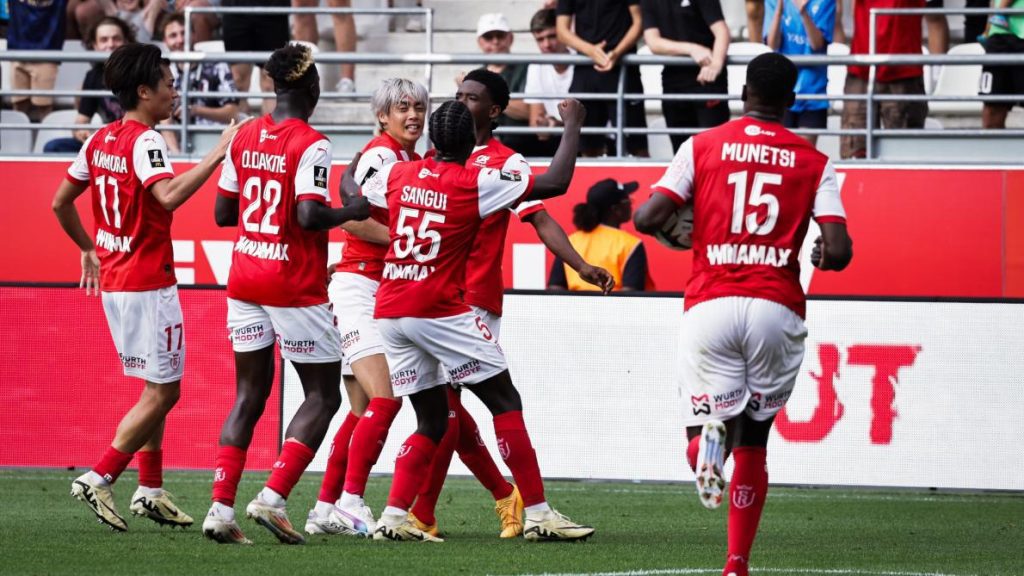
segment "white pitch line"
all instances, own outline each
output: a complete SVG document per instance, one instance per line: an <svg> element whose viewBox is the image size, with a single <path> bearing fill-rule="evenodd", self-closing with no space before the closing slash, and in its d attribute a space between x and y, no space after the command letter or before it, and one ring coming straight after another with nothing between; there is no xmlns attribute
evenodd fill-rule
<svg viewBox="0 0 1024 576"><path fill-rule="evenodd" d="M763 568L758 568L754 573L763 574L808 574L846 576L974 576L932 572L886 571L877 571L853 569ZM625 571L609 572L548 573L524 574L518 576L661 576L684 575L720 574L721 569L689 568L670 568L666 569L642 569Z"/></svg>

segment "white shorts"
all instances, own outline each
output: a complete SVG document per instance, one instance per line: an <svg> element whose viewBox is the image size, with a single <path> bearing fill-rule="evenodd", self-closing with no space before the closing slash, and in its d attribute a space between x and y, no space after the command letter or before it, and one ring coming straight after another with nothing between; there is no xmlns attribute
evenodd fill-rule
<svg viewBox="0 0 1024 576"><path fill-rule="evenodd" d="M380 283L360 274L344 272L335 272L332 276L328 289L329 298L332 304L341 338L341 348L343 356L343 375L352 375L350 363L375 354L384 354L385 350L376 319L374 318L375 298Z"/></svg>
<svg viewBox="0 0 1024 576"><path fill-rule="evenodd" d="M694 306L683 315L679 344L678 369L684 396L690 398L683 417L687 426L701 425L709 419L728 420L744 412L755 421L765 421L782 409L791 393L804 356L804 343L807 333L803 320L789 308L767 300L744 297L730 297L711 300Z"/></svg>
<svg viewBox="0 0 1024 576"><path fill-rule="evenodd" d="M393 393L397 396L406 396L444 384L446 380L439 370L441 364L447 368L448 380L464 384L476 384L508 369L504 354L490 330L476 314L469 312L460 315L442 318L400 318L379 320L379 326L385 345Z"/></svg>
<svg viewBox="0 0 1024 576"><path fill-rule="evenodd" d="M276 340L279 344L282 357L296 363L328 363L341 361L340 340L330 305L326 304L303 307L277 307L261 305L228 298L228 312L227 325L234 352L250 352L272 346Z"/></svg>
<svg viewBox="0 0 1024 576"><path fill-rule="evenodd" d="M124 367L124 374L160 384L181 381L183 373L185 358L185 344L182 313L176 285L155 290L138 292L102 292L102 300L105 314L115 345Z"/></svg>
<svg viewBox="0 0 1024 576"><path fill-rule="evenodd" d="M496 340L500 340L500 336L502 317L479 307L471 305L471 308L475 314L479 317Z"/></svg>

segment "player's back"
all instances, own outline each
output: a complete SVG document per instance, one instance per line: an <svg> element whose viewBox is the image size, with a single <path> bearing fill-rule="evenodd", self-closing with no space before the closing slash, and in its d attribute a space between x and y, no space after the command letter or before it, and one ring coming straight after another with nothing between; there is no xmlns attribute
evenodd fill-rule
<svg viewBox="0 0 1024 576"><path fill-rule="evenodd" d="M163 138L149 127L134 120L115 121L100 129L87 142L69 171L69 177L90 184L97 254L101 261L101 285L104 291L143 291L157 289L175 284L170 228L173 214L162 206L147 188L159 180L173 177Z"/></svg>
<svg viewBox="0 0 1024 576"><path fill-rule="evenodd" d="M828 159L804 139L786 130L782 125L744 117L697 135L680 149L692 146L694 225L693 238L693 272L686 289L686 308L714 298L729 296L746 296L776 301L804 316L805 298L799 282L798 254L811 218L826 200L817 193L822 186L835 188L835 173Z"/></svg>
<svg viewBox="0 0 1024 576"><path fill-rule="evenodd" d="M297 209L298 203L309 199L329 205L328 180L331 151L330 141L302 120L293 118L276 123L269 114L241 128L230 145L221 180L221 193L239 200L238 234L234 248L228 284L228 297L262 305L298 307L327 303L326 276L328 232L304 230L298 222Z"/></svg>

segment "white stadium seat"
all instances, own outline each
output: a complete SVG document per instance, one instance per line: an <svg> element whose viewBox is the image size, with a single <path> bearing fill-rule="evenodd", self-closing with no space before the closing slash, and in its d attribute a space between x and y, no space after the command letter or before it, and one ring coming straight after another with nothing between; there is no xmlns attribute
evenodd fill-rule
<svg viewBox="0 0 1024 576"><path fill-rule="evenodd" d="M67 138L72 137L72 130L62 128L58 129L55 128L51 129L42 129L37 132L33 153L42 153L45 144L51 140L59 138ZM77 110L58 110L50 113L40 122L44 125L49 124L73 124L77 115ZM98 116L93 116L91 123L94 127L99 127L102 123Z"/></svg>
<svg viewBox="0 0 1024 576"><path fill-rule="evenodd" d="M940 67L933 95L938 96L965 96L978 94L979 87L982 71L982 65L944 65ZM982 107L982 102L976 102L930 101L929 106L930 113L953 114L980 114ZM984 55L984 49L978 42L953 46L947 54L954 55Z"/></svg>
<svg viewBox="0 0 1024 576"><path fill-rule="evenodd" d="M32 146L32 131L13 128L5 128L0 131L0 153L7 154L18 154L31 152ZM8 110L0 110L0 123L7 124L24 124L27 128L31 123L27 115L20 111Z"/></svg>
<svg viewBox="0 0 1024 576"><path fill-rule="evenodd" d="M55 84L55 90L80 90L86 74L91 69L92 63L86 62L63 62L59 66ZM86 50L80 40L65 40L63 50L65 52L82 52ZM73 107L75 103L75 97L58 97L55 104L59 107Z"/></svg>
<svg viewBox="0 0 1024 576"><path fill-rule="evenodd" d="M846 75L847 77L847 66L843 65L833 65L828 67L827 74L827 94L831 96L844 94ZM827 55L832 56L846 56L850 54L850 48L846 44L836 43L833 42L827 46ZM831 102L831 108L838 113L842 110L843 100L835 100Z"/></svg>

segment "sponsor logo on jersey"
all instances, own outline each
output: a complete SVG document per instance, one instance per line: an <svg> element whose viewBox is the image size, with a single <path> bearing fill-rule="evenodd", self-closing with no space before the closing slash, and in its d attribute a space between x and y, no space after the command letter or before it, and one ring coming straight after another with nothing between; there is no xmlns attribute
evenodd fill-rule
<svg viewBox="0 0 1024 576"><path fill-rule="evenodd" d="M518 172L501 170L499 172L499 176L501 180L518 182L522 180L522 176Z"/></svg>
<svg viewBox="0 0 1024 576"><path fill-rule="evenodd" d="M468 362L447 371L449 378L452 382L459 382L463 381L470 376L481 371L482 367L479 360L472 360Z"/></svg>
<svg viewBox="0 0 1024 576"><path fill-rule="evenodd" d="M259 143L262 144L266 140L275 140L278 138L277 135L271 134L265 129L261 129L259 139Z"/></svg>
<svg viewBox="0 0 1024 576"><path fill-rule="evenodd" d="M749 136L756 136L763 135L772 137L777 134L773 131L764 129L759 126L755 124L750 124L744 128L744 133Z"/></svg>
<svg viewBox="0 0 1024 576"><path fill-rule="evenodd" d="M437 267L417 264L404 264L400 265L386 262L383 273L383 278L390 280L401 280L422 281L435 271Z"/></svg>
<svg viewBox="0 0 1024 576"><path fill-rule="evenodd" d="M482 167L486 167L486 166L490 159L490 156L486 155L480 155L475 158L473 164Z"/></svg>
<svg viewBox="0 0 1024 576"><path fill-rule="evenodd" d="M327 188L327 181L328 179L327 168L323 166L314 166L313 173L313 180L314 186L325 189Z"/></svg>
<svg viewBox="0 0 1024 576"><path fill-rule="evenodd" d="M696 396L691 395L692 412L695 416L703 414L706 415L710 415L711 411L709 400L709 397L706 393L702 395Z"/></svg>
<svg viewBox="0 0 1024 576"><path fill-rule="evenodd" d="M102 229L97 229L96 245L110 252L122 252L127 253L131 252L131 244L134 239L132 236L116 236Z"/></svg>
<svg viewBox="0 0 1024 576"><path fill-rule="evenodd" d="M120 358L125 369L136 369L145 370L147 365L147 360L145 357L133 356L119 353Z"/></svg>
<svg viewBox="0 0 1024 576"><path fill-rule="evenodd" d="M745 388L738 388L722 394L715 394L712 396L714 412L717 412L729 410L743 400L745 396Z"/></svg>
<svg viewBox="0 0 1024 576"><path fill-rule="evenodd" d="M166 167L166 164L162 154L162 151L158 149L153 149L148 151L148 156L149 162L152 168L162 168Z"/></svg>
<svg viewBox="0 0 1024 576"><path fill-rule="evenodd" d="M246 255L266 260L289 261L288 252L289 245L278 243L251 240L243 236L238 239L234 247L234 251Z"/></svg>
<svg viewBox="0 0 1024 576"><path fill-rule="evenodd" d="M242 152L241 161L241 166L247 169L268 171L278 173L286 173L286 155L274 155L246 150Z"/></svg>
<svg viewBox="0 0 1024 576"><path fill-rule="evenodd" d="M793 249L779 248L773 246L738 244L709 244L707 248L707 258L710 265L764 265L782 268L787 266Z"/></svg>
<svg viewBox="0 0 1024 576"><path fill-rule="evenodd" d="M752 505L756 499L756 495L752 486L739 484L732 488L732 505L737 508L742 509L746 508Z"/></svg>
<svg viewBox="0 0 1024 576"><path fill-rule="evenodd" d="M430 189L410 186L404 186L402 189L401 201L404 203L414 204L426 208L439 211L446 211L447 207L448 195L444 193L440 193Z"/></svg>
<svg viewBox="0 0 1024 576"><path fill-rule="evenodd" d="M108 143L111 142L116 141L116 136L111 133L108 132L104 137L104 143Z"/></svg>
<svg viewBox="0 0 1024 576"><path fill-rule="evenodd" d="M393 388L399 388L405 386L411 385L416 383L418 379L418 372L414 369L409 369L405 370L399 370L390 374L390 380Z"/></svg>
<svg viewBox="0 0 1024 576"><path fill-rule="evenodd" d="M341 336L341 345L343 352L349 348L359 342L361 338L359 330L353 330Z"/></svg>
<svg viewBox="0 0 1024 576"><path fill-rule="evenodd" d="M421 180L429 177L439 178L439 174L431 172L428 168L425 167L420 170L418 176Z"/></svg>
<svg viewBox="0 0 1024 576"><path fill-rule="evenodd" d="M125 157L106 153L99 150L94 150L91 164L93 168L98 168L113 172L125 174L128 172L127 167L127 163Z"/></svg>
<svg viewBox="0 0 1024 576"><path fill-rule="evenodd" d="M313 354L316 348L316 344L315 340L297 340L285 338L278 336L277 339L279 345L283 351L295 354Z"/></svg>
<svg viewBox="0 0 1024 576"><path fill-rule="evenodd" d="M784 167L795 167L795 152L770 145L746 142L742 143L733 143L727 142L722 145L721 160L726 161L745 162ZM755 128L761 133L766 133L754 124L745 129Z"/></svg>
<svg viewBox="0 0 1024 576"><path fill-rule="evenodd" d="M779 392L765 396L758 392L752 393L749 404L754 411L779 409L783 407L786 403L791 394L791 390Z"/></svg>
<svg viewBox="0 0 1024 576"><path fill-rule="evenodd" d="M236 344L253 343L262 341L266 336L265 327L262 323L260 324L239 327L232 330L232 342Z"/></svg>

